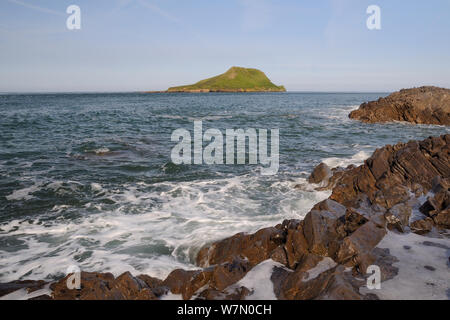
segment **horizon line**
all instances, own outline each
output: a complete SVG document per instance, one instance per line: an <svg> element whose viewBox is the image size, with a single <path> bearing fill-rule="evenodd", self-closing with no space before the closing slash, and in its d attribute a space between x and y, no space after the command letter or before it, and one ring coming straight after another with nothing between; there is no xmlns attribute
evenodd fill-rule
<svg viewBox="0 0 450 320"><path fill-rule="evenodd" d="M337 93L349 94L370 93L391 93L397 90L373 90L368 91L364 90L300 90L288 90L284 92L263 92L265 91L257 92L206 92L200 93L178 92L167 92L163 90L161 91L156 90L154 91L143 91L139 90L127 91L119 91L121 90L113 91L108 91L94 90L92 91L3 91L5 92L0 91L0 95L14 95L47 94L176 94L185 93L194 95L199 94L212 94L216 93L229 94L238 93L242 94L273 93L277 94L290 93Z"/></svg>

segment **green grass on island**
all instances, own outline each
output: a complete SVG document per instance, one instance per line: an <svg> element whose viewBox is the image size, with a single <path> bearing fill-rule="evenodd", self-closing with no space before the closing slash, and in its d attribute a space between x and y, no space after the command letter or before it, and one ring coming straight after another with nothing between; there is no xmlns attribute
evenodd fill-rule
<svg viewBox="0 0 450 320"><path fill-rule="evenodd" d="M166 92L284 92L287 90L282 86L278 86L272 83L266 75L261 71L256 69L237 67L232 67L225 73L208 79L202 80L192 85L178 86L169 88Z"/></svg>

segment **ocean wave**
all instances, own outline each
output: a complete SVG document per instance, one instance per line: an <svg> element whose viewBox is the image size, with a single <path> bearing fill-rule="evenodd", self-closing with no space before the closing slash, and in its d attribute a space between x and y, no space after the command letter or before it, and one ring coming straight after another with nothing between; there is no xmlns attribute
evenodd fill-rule
<svg viewBox="0 0 450 320"><path fill-rule="evenodd" d="M347 167L350 165L355 165L357 166L363 164L365 160L367 160L371 155L371 154L365 151L359 151L359 152L349 158L342 158L334 157L328 158L323 160L323 163L327 164L328 166L332 168L339 167Z"/></svg>
<svg viewBox="0 0 450 320"><path fill-rule="evenodd" d="M202 180L187 182L163 182L155 184L142 183L125 185L123 190L110 190L99 184L90 184L90 189L115 203L115 209L98 203L88 204L84 207L97 206L97 214L88 214L69 219L62 217L57 219L13 220L0 226L0 237L5 241L18 241L22 244L13 251L0 250L0 257L4 263L0 268L0 281L10 281L20 279L40 279L61 276L69 265L78 265L83 271L96 271L111 272L116 275L126 271L136 274L144 273L162 278L175 267L193 269L196 253L206 244L232 235L239 232L253 232L291 218L302 219L315 203L326 198L330 194L296 190L293 186L305 182L304 178L278 179L274 180L251 174L220 179ZM54 206L52 213L71 209L65 206Z"/></svg>
<svg viewBox="0 0 450 320"><path fill-rule="evenodd" d="M321 117L330 120L351 121L349 118L349 114L353 111L358 109L359 105L346 105L344 106L330 107L325 110L321 108L317 110L317 114Z"/></svg>
<svg viewBox="0 0 450 320"><path fill-rule="evenodd" d="M217 115L197 116L187 116L173 115L167 114L169 115L158 115L158 117L167 119L180 120L187 120L191 122L196 121L212 121L226 119L230 119L234 117L231 115Z"/></svg>
<svg viewBox="0 0 450 320"><path fill-rule="evenodd" d="M32 194L36 192L40 189L40 185L39 184L35 184L31 186L13 191L14 192L9 195L6 196L6 199L10 201L29 200L35 198Z"/></svg>

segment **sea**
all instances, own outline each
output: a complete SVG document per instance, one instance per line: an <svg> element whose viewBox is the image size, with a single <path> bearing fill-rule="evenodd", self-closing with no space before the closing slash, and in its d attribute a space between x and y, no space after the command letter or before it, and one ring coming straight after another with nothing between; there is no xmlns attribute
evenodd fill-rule
<svg viewBox="0 0 450 320"><path fill-rule="evenodd" d="M203 246L240 232L254 232L261 228L273 226L287 219L302 219L313 205L329 196L329 191L318 192L306 181L314 167L323 161L331 167L362 164L376 149L385 145L449 133L449 127L401 123L365 124L349 119L348 114L362 103L384 97L389 93L209 93L205 94L163 93L146 94L136 93L0 94L0 282L30 279L52 280L64 276L69 268L75 266L83 271L110 272L117 276L126 271L162 278L176 268L195 269L195 256ZM176 129L185 129L193 133L194 121L202 121L203 130L213 128L225 133L226 129L279 129L279 169L276 175L261 175L261 165L204 165L174 164L171 159L171 152L176 143L170 139Z"/></svg>

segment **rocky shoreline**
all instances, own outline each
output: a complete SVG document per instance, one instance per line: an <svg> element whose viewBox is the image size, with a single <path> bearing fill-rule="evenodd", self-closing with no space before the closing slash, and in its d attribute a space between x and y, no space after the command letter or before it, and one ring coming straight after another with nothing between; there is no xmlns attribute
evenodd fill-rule
<svg viewBox="0 0 450 320"><path fill-rule="evenodd" d="M173 270L164 281L145 275L134 276L127 272L115 278L112 274L81 272L81 290L68 290L66 283L69 276L52 283L41 281L18 281L0 285L0 296L21 292L30 299L96 300L113 299L154 300L177 297L183 299L232 300L266 298L293 300L320 299L342 299L349 300L391 298L408 298L395 293L366 289L367 268L372 265L380 267L382 284L407 276L401 274L398 265L407 265L421 273L434 275L443 271L443 277L433 276L440 281L421 283L419 277L409 280L426 294L431 293L423 298L450 299L450 281L448 276L450 243L450 157L450 134L439 137L431 137L423 141L412 141L378 149L362 166L332 169L322 164L315 169L309 181L317 185L317 190L329 189L332 193L328 199L315 205L303 220L287 220L276 226L260 230L253 234L238 234L205 247L197 255L198 270ZM388 244L391 237L415 238L413 243L397 250L403 254L392 254ZM436 254L434 261L421 261L421 256L429 260L429 254ZM251 279L256 280L263 289L250 286ZM416 253L420 246L427 255Z"/></svg>
<svg viewBox="0 0 450 320"><path fill-rule="evenodd" d="M450 125L450 89L441 88L430 86L425 86L420 88L404 89L394 93L385 98L380 98L379 100L361 104L359 109L352 112L349 116L352 119L359 120L368 123L378 123L394 121L402 121L419 124Z"/></svg>

